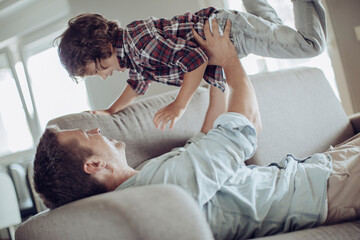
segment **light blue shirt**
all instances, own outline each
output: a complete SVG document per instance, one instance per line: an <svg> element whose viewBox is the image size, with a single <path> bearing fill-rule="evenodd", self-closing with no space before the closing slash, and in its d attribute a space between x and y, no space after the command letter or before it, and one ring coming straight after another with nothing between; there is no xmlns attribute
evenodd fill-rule
<svg viewBox="0 0 360 240"><path fill-rule="evenodd" d="M245 166L244 161L250 158L254 154L256 147L256 132L251 122L242 115L235 113L227 113L220 116L214 123L214 128L206 135L194 137L185 147L177 149L153 159L143 166L141 171L119 186L117 190L131 187L154 184L174 184L183 188L194 198L205 215L208 221L216 239L243 239L290 231L318 226L326 219L326 200L327 180L332 169L331 159L323 154L316 154L304 160L298 160L289 155L280 162L266 166Z"/></svg>

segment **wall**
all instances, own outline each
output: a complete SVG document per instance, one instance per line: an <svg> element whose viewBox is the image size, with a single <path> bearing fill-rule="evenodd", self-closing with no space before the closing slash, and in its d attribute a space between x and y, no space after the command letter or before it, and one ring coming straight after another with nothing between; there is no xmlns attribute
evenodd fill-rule
<svg viewBox="0 0 360 240"><path fill-rule="evenodd" d="M69 8L68 1L60 0L50 0L52 1L44 0L31 1L29 0L22 0L13 6L5 9L1 9L0 16L0 48L4 47L11 42L16 41L20 37L47 26L49 24L65 16L69 13Z"/></svg>
<svg viewBox="0 0 360 240"><path fill-rule="evenodd" d="M354 27L360 25L360 0L326 0L329 18L331 21L336 43L334 43L337 49L339 59L333 59L334 70L339 87L340 95L346 94L348 92L352 107L349 111L360 112L360 64L359 66L360 58L360 43L356 38L354 30ZM352 112L347 111L348 113ZM344 76L344 80L342 76Z"/></svg>

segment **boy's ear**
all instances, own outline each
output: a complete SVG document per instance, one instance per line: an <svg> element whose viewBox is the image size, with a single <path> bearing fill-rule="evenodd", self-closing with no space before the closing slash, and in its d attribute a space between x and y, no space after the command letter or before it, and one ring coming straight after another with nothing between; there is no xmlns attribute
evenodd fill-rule
<svg viewBox="0 0 360 240"><path fill-rule="evenodd" d="M85 172L89 174L94 174L100 171L105 168L106 164L106 163L99 158L97 157L89 157L91 158L87 159L83 166Z"/></svg>

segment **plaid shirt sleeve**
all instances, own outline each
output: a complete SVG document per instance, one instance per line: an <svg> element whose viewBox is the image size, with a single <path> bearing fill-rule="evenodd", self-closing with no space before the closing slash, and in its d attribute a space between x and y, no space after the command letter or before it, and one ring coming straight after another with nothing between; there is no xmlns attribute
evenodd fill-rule
<svg viewBox="0 0 360 240"><path fill-rule="evenodd" d="M172 75L177 79L172 79L171 71L170 69L181 69L181 73L191 72L208 60L206 53L196 44L191 41L188 41L181 38L177 38L175 43L167 39L157 39L147 45L146 50L142 52L143 56L142 59L147 59L150 68L155 66L155 71L151 71L156 75L160 75L169 70L169 81L182 81L178 79L179 75ZM223 76L222 68L218 66L207 66L203 77L206 82L214 86L219 87L223 92L225 89L225 80ZM152 79L150 74L148 74L147 79ZM168 68L167 70L164 70L164 66ZM145 93L138 93L143 95ZM143 72L145 75L147 72Z"/></svg>
<svg viewBox="0 0 360 240"><path fill-rule="evenodd" d="M169 84L180 86L182 81L183 74L194 70L208 60L208 58L204 51L194 43L177 37L176 41L162 38L152 38L140 51L141 66L139 66L134 70L130 70L128 84L133 88L135 92L141 95L145 94L151 81L157 76L166 76Z"/></svg>
<svg viewBox="0 0 360 240"><path fill-rule="evenodd" d="M223 71L222 67L213 65L208 65L206 69L203 77L205 81L211 85L212 85L219 88L224 92L225 90L225 83L226 81L223 75Z"/></svg>
<svg viewBox="0 0 360 240"><path fill-rule="evenodd" d="M181 68L183 72L189 72L197 68L201 65L208 60L208 58L204 51L199 47L191 45L196 45L191 42L189 42L185 48L181 51L177 52L177 57L175 64Z"/></svg>
<svg viewBox="0 0 360 240"><path fill-rule="evenodd" d="M146 76L146 73L142 74L139 73L132 69L130 69L129 74L129 78L127 81L127 82L137 94L142 95L144 95L146 92L151 82L149 79L150 78Z"/></svg>

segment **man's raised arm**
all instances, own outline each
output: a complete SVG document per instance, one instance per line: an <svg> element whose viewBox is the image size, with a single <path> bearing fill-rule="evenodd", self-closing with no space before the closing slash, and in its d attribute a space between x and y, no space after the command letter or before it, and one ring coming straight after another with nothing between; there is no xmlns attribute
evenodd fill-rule
<svg viewBox="0 0 360 240"><path fill-rule="evenodd" d="M237 55L236 50L229 37L231 24L229 20L226 25L223 36L220 36L216 20L214 19L212 23L213 29L213 34L211 33L208 21L205 23L204 30L206 41L193 30L193 33L196 40L205 50L209 58L208 65L218 65L223 67L230 92L228 107L228 112L234 112L242 114L252 122L258 134L260 132L262 127L260 114L256 95L252 85Z"/></svg>

